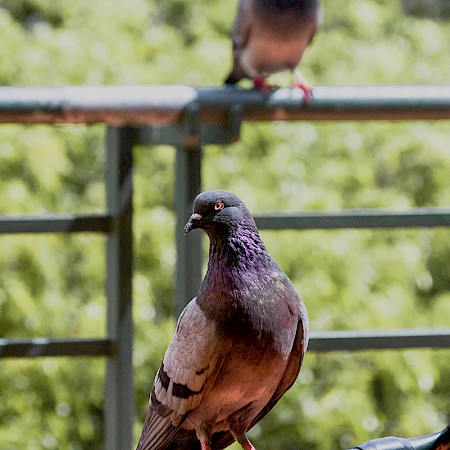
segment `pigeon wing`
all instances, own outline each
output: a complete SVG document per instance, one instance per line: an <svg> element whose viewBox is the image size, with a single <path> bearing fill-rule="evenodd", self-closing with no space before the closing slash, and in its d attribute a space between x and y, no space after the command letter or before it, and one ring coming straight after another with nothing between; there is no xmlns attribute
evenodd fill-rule
<svg viewBox="0 0 450 450"><path fill-rule="evenodd" d="M254 0L240 0L232 32L233 63L232 69L225 82L227 84L233 84L238 82L242 78L246 76L246 75L240 64L240 52L246 45L250 37L253 18L252 19L251 2Z"/></svg>
<svg viewBox="0 0 450 450"><path fill-rule="evenodd" d="M252 422L249 428L251 428L265 416L275 405L287 390L293 385L299 374L307 348L309 340L309 325L307 312L303 302L300 305L300 319L297 326L296 334L288 364L285 372L280 382L271 399Z"/></svg>
<svg viewBox="0 0 450 450"><path fill-rule="evenodd" d="M237 13L233 28L232 35L233 50L235 51L243 48L247 42L250 34L252 22L251 0L240 0Z"/></svg>
<svg viewBox="0 0 450 450"><path fill-rule="evenodd" d="M186 307L179 318L174 336L167 350L162 363L156 375L149 403L148 413L137 450L161 450L169 448L172 439L188 414L197 407L203 396L206 381L211 379L216 374L221 359L220 342L217 338L216 327L215 323L206 317L194 298Z"/></svg>

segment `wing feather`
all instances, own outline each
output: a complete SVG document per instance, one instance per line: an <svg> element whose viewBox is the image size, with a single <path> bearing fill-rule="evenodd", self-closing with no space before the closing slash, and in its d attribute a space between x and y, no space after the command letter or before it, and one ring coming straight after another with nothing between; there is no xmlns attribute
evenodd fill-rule
<svg viewBox="0 0 450 450"><path fill-rule="evenodd" d="M230 73L224 82L227 84L235 84L242 78L247 76L240 63L240 54L242 50L247 44L251 34L253 21L251 7L251 0L240 0L232 32L233 63L233 66Z"/></svg>
<svg viewBox="0 0 450 450"><path fill-rule="evenodd" d="M238 50L244 47L248 40L251 28L252 23L251 0L241 0L239 3L238 9L233 27L232 34L233 50Z"/></svg>
<svg viewBox="0 0 450 450"><path fill-rule="evenodd" d="M206 380L216 369L222 354L217 337L216 324L206 317L194 298L186 307L180 316L174 336L166 352L161 365L156 375L150 399L147 417L137 450L162 450L170 446L171 441L188 414L198 406L202 399Z"/></svg>

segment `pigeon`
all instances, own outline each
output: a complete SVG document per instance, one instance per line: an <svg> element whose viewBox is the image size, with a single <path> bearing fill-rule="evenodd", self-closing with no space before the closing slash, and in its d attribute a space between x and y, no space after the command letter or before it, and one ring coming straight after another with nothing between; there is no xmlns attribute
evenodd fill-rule
<svg viewBox="0 0 450 450"><path fill-rule="evenodd" d="M233 53L234 60L232 69L224 84L233 85L243 78L253 79L255 87L265 92L269 90L264 78L274 73L286 70L292 71L294 76L294 87L298 87L303 90L306 102L312 98L312 91L300 71L297 67L306 49L315 35L320 21L321 12L318 0L240 0L232 33Z"/></svg>
<svg viewBox="0 0 450 450"><path fill-rule="evenodd" d="M201 192L194 200L192 214L184 229L185 234L194 229L201 229L208 235L210 243L207 271L196 296L187 305L179 317L174 335L156 375L150 397L148 411L137 450L168 450L183 449L214 450L223 449L237 441L244 450L255 450L247 436L247 431L269 412L282 396L292 385L298 376L308 344L309 328L306 308L290 281L265 249L254 220L244 203L233 193L223 190Z"/></svg>

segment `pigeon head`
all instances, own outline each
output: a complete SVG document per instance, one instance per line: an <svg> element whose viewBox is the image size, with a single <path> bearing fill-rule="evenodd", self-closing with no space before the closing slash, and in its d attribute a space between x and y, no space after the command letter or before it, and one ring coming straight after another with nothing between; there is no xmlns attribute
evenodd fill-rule
<svg viewBox="0 0 450 450"><path fill-rule="evenodd" d="M194 229L199 228L206 232L209 236L218 235L227 235L231 234L243 224L252 228L256 228L254 221L244 203L234 193L224 190L213 190L200 193L195 199L193 205L193 213L190 217L184 229L185 234Z"/></svg>

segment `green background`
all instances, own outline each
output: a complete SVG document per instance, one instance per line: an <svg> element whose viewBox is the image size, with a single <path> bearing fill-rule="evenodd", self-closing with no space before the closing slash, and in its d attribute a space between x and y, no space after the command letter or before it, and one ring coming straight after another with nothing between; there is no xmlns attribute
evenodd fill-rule
<svg viewBox="0 0 450 450"><path fill-rule="evenodd" d="M350 208L406 208L450 205L450 122L327 123L300 122L288 123L244 124L238 144L206 147L203 170L204 189L223 188L237 192L253 212L331 210ZM231 65L230 33L237 1L157 0L0 0L0 85L188 84L198 86L220 86ZM450 230L398 230L262 232L268 249L294 283L309 309L312 331L450 326ZM290 449L327 450L352 447L366 440L390 434L410 437L440 430L450 419L450 361L448 349L350 353L308 354L300 378L271 414L250 433L257 449ZM105 238L94 235L0 236L0 337L13 338L39 336L103 336L105 328ZM303 73L312 84L448 84L450 69L450 22L405 15L400 1L350 0L345 2L325 0L323 26L302 61ZM0 449L99 449L103 440L104 359L63 358L35 360L0 360ZM135 442L139 436L153 378L175 327L171 311L175 277L173 147L135 149L135 273L133 281L135 332L134 366L137 400ZM105 210L104 165L104 126L36 126L0 125L0 214L62 212L93 213ZM287 86L292 78L282 73L272 81Z"/></svg>

